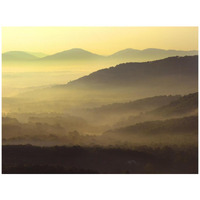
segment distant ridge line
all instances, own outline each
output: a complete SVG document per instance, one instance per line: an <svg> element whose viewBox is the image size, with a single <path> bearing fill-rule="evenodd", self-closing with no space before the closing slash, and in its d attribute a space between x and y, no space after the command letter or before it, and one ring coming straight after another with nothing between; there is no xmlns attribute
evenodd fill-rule
<svg viewBox="0 0 200 200"><path fill-rule="evenodd" d="M81 55L83 57L91 56L98 58L105 58L124 57L125 60L127 57L140 56L140 57L150 55L156 57L154 56L158 56L158 53L163 54L165 54L170 53L175 55L170 55L167 57L176 56L177 53L177 56L192 55L198 55L198 50L188 50L190 51L182 50L164 49L152 48L148 48L141 50L130 48L123 49L121 50L106 56L98 54L88 51L84 49L78 48L73 48L71 49L62 51L49 55L44 56L41 58L34 55L29 52L23 51L10 51L3 53L2 52L2 57L10 55L13 56L13 54L27 54L31 56L35 57L35 59L44 60L49 58L53 58L51 59L61 56L63 56L63 59L65 59L65 56L71 57L75 56L79 56ZM166 55L159 55L162 56L168 56ZM36 54L37 54L37 52L33 52ZM142 54L146 54L147 55L142 55ZM42 52L39 54L43 54Z"/></svg>

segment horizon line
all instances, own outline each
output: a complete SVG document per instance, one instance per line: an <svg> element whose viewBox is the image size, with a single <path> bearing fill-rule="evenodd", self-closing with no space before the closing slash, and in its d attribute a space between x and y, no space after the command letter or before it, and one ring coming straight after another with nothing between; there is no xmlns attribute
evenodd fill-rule
<svg viewBox="0 0 200 200"><path fill-rule="evenodd" d="M155 49L159 50L172 51L170 50L179 51L198 51L198 49L187 50L171 49L156 48L152 47L147 48L143 49L139 49L129 48L122 49L114 52L115 53L107 54L107 55L95 53L92 51L87 50L82 48L80 48L74 47L76 48L72 48L56 52L52 54L48 54L44 52L38 51L33 51L17 50L12 50L3 52L2 50L2 54L4 54L10 52L20 52L31 53L29 54L34 53L42 53L47 55L45 56L55 55L53 54L61 53L65 51L68 51L76 49L82 50L92 53L99 55L106 56L112 55L116 53L121 51L131 49L129 50L134 50L143 51L149 49Z"/></svg>

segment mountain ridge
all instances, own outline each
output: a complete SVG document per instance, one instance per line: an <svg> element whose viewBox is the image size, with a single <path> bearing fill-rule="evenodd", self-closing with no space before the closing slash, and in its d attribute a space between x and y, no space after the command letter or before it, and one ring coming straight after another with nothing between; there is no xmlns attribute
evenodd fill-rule
<svg viewBox="0 0 200 200"><path fill-rule="evenodd" d="M71 60L76 59L98 59L103 58L103 56L96 54L90 52L80 48L75 48L71 49L59 52L55 54L50 55L42 58L41 60L49 60L47 59L55 60L53 59L58 60L63 60L67 59Z"/></svg>
<svg viewBox="0 0 200 200"><path fill-rule="evenodd" d="M122 86L128 83L131 85L137 83L145 84L144 79L146 82L150 81L149 78L152 78L154 82L155 82L155 78L164 78L167 76L174 78L183 78L191 76L196 76L198 72L198 56L186 56L182 57L173 57L165 58L160 60L144 62L137 62L123 63L109 68L101 69L90 74L70 82L65 85L69 87L74 87L78 86L83 87L85 86L97 88L100 86L107 85L108 87L112 85L115 86ZM176 81L175 79L172 80ZM166 84L168 83L163 82Z"/></svg>
<svg viewBox="0 0 200 200"><path fill-rule="evenodd" d="M147 134L156 135L162 133L163 135L166 131L171 134L174 134L174 132L179 133L192 132L196 134L198 133L198 128L197 130L198 124L198 116L191 116L187 117L184 117L173 119L160 120L146 121L123 127L110 130L107 131L103 134L106 135L118 135L116 134L125 135L129 135L140 134L138 135Z"/></svg>
<svg viewBox="0 0 200 200"><path fill-rule="evenodd" d="M23 51L8 51L10 52L3 53L2 56L2 61L14 61L12 60L17 61L32 61L38 59L38 57L37 57L34 55L33 55L30 53Z"/></svg>
<svg viewBox="0 0 200 200"><path fill-rule="evenodd" d="M148 121L153 119L156 120L161 120L180 117L186 117L194 115L198 115L198 93L196 92L197 93L193 93L182 96L181 97L174 100L165 105L159 106L158 107L146 112L142 113L138 115L133 115L134 113L127 118L127 119L123 121L119 121L116 125L118 127L129 126L132 124L140 123L144 121Z"/></svg>
<svg viewBox="0 0 200 200"><path fill-rule="evenodd" d="M139 50L131 48L124 49L116 52L112 54L106 56L98 54L93 53L89 51L79 48L73 48L71 49L55 53L51 55L46 55L42 53L35 52L17 51L9 51L2 54L3 61L13 61L27 60L25 55L25 59L22 58L24 54L28 54L34 56L33 59L44 62L49 60L50 61L71 61L79 59L80 61L83 60L90 60L109 61L116 60L119 62L125 62L123 61L130 62L150 61L152 60L161 59L174 56L187 56L198 55L198 51L196 50L185 51L181 50L169 50L153 48L148 48L143 50ZM18 54L19 55L13 57L11 54L14 52ZM44 55L42 56L37 56L39 55ZM20 53L23 53L21 56Z"/></svg>

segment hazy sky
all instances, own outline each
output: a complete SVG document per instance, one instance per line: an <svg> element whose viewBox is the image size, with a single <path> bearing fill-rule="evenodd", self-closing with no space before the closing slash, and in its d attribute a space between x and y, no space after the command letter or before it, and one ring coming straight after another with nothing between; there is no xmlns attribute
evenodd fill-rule
<svg viewBox="0 0 200 200"><path fill-rule="evenodd" d="M23 51L42 52L47 54L51 54L73 48L81 48L98 54L107 55L123 49L130 48L138 49L153 48L184 50L198 50L198 27L2 27L2 50L3 52L16 50Z"/></svg>

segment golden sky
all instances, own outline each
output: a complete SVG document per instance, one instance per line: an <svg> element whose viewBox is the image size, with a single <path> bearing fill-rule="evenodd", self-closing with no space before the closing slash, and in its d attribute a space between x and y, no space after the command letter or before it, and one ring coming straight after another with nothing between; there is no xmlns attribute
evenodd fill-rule
<svg viewBox="0 0 200 200"><path fill-rule="evenodd" d="M138 49L153 48L185 50L198 50L198 27L2 27L2 52L13 51L21 51L42 52L48 54L52 54L73 48L81 48L98 54L107 55L111 54L123 49L130 48Z"/></svg>

